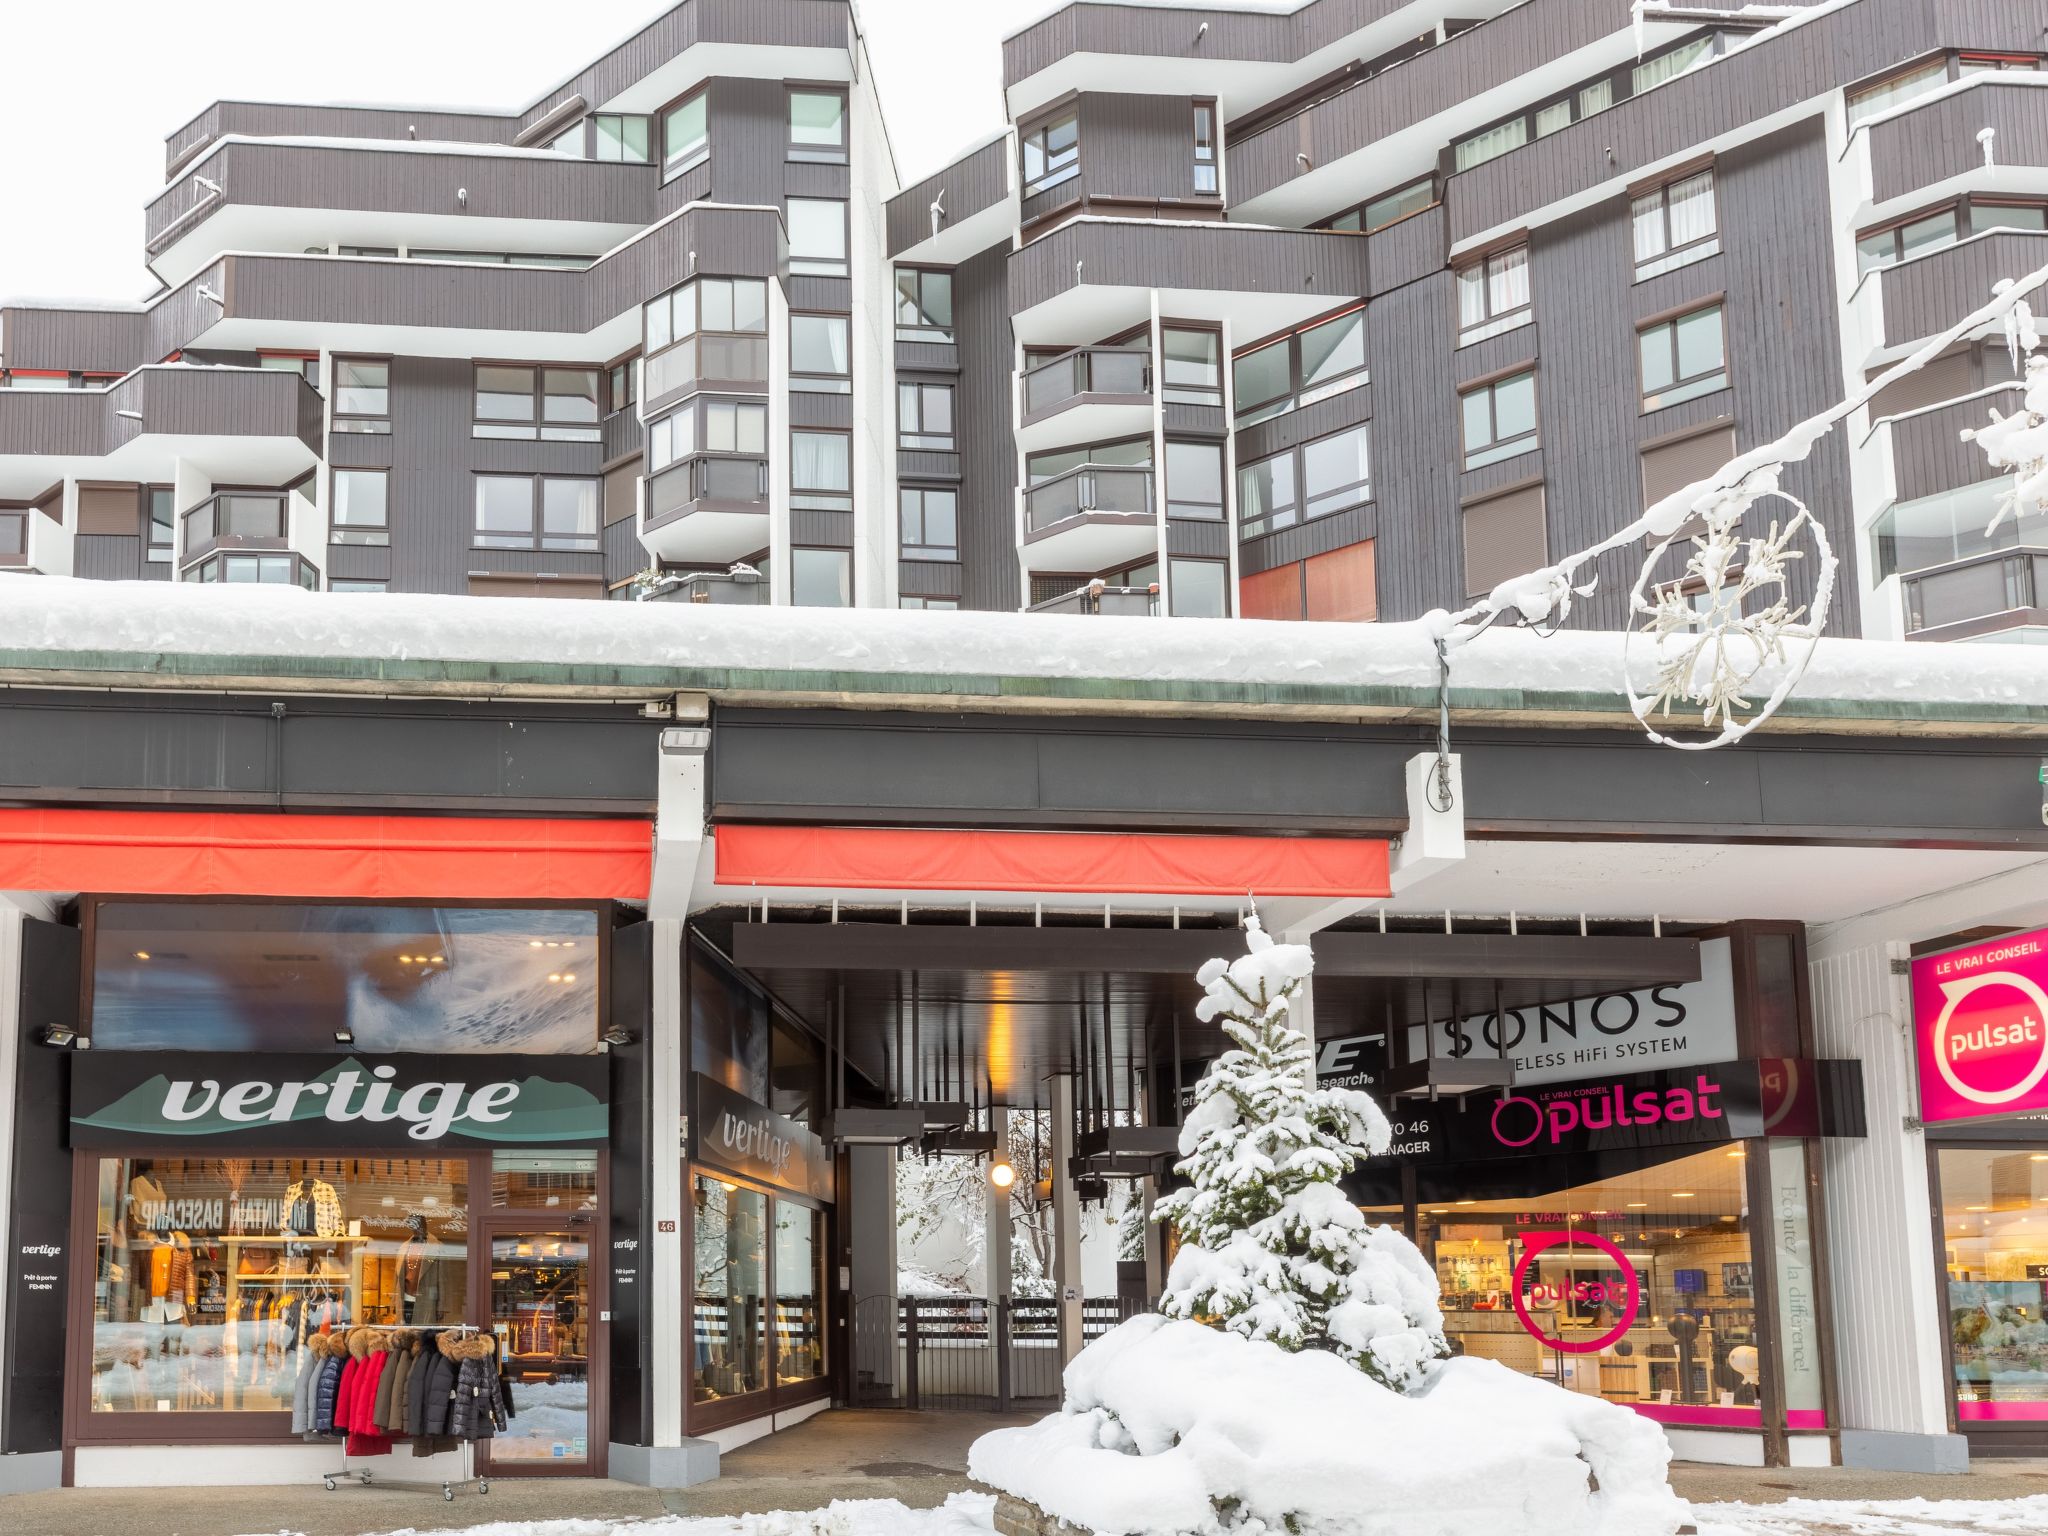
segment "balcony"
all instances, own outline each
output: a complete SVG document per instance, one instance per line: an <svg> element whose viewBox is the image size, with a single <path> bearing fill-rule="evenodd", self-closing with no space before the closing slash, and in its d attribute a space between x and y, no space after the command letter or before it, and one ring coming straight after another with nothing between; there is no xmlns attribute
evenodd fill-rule
<svg viewBox="0 0 2048 1536"><path fill-rule="evenodd" d="M1082 347L1029 368L1022 374L1022 413L1016 442L1023 451L1034 452L1068 443L1102 441L1150 432L1154 421L1150 351L1105 347Z"/></svg>
<svg viewBox="0 0 2048 1536"><path fill-rule="evenodd" d="M765 457L698 457L678 462L643 480L639 533L642 545L661 561L674 564L728 565L767 548L770 539L769 464Z"/></svg>
<svg viewBox="0 0 2048 1536"><path fill-rule="evenodd" d="M283 551L289 548L289 492L219 492L182 514L181 563L186 569L219 550Z"/></svg>
<svg viewBox="0 0 2048 1536"><path fill-rule="evenodd" d="M1998 73L1986 73L1951 94L1940 96L1868 127L1873 203L1882 204L1967 175L1993 187L2016 172L2015 188L2025 184L2027 171L2048 166L2048 90L2010 80ZM1986 127L1995 132L1992 149L1996 170L1986 174L1984 147L1976 139Z"/></svg>
<svg viewBox="0 0 2048 1536"><path fill-rule="evenodd" d="M1037 484L1025 493L1025 564L1029 570L1092 571L1135 562L1155 553L1158 527L1153 511L1153 471L1147 466L1098 465L1091 462Z"/></svg>
<svg viewBox="0 0 2048 1536"><path fill-rule="evenodd" d="M19 569L28 567L29 519L36 514L29 510L0 509L0 569Z"/></svg>
<svg viewBox="0 0 2048 1536"><path fill-rule="evenodd" d="M1011 141L1006 133L930 177L894 195L886 205L886 236L892 261L953 265L1000 241L1007 240L1018 224L1018 200L1010 189ZM931 210L936 202L940 210L936 221Z"/></svg>
<svg viewBox="0 0 2048 1536"><path fill-rule="evenodd" d="M694 572L680 576L667 576L644 592L641 600L724 605L763 606L771 600L768 580L758 570L743 566L726 573Z"/></svg>
<svg viewBox="0 0 2048 1536"><path fill-rule="evenodd" d="M320 590L320 570L303 556L293 551L267 552L242 552L223 550L182 571L182 581L207 583L296 585L310 591Z"/></svg>
<svg viewBox="0 0 2048 1536"><path fill-rule="evenodd" d="M701 390L763 392L769 385L769 343L766 334L717 333L705 332L684 339L646 359L643 365L643 410L651 412L683 395Z"/></svg>
<svg viewBox="0 0 2048 1536"><path fill-rule="evenodd" d="M1156 582L1145 587L1111 587L1097 580L1061 596L1031 605L1027 611L1037 613L1113 616L1150 617L1159 615L1159 587Z"/></svg>
<svg viewBox="0 0 2048 1536"><path fill-rule="evenodd" d="M2048 548L2030 546L1983 555L1906 575L1901 584L1909 640L1947 640L2020 639L2014 632L2048 628Z"/></svg>
<svg viewBox="0 0 2048 1536"><path fill-rule="evenodd" d="M2004 279L2021 277L2048 262L2048 232L2001 229L1965 239L1951 246L1880 269L1864 277L1865 286L1874 281L1879 285L1884 347L1893 349L1915 344L1949 328L1993 297L1995 284Z"/></svg>
<svg viewBox="0 0 2048 1536"><path fill-rule="evenodd" d="M1885 418L1876 425L1890 462L1894 497L1901 502L1916 502L1996 477L1980 446L1961 440L1960 431L1983 425L1991 408L2008 413L2020 404L2022 397L2019 384L2003 388L1992 387L1955 401Z"/></svg>

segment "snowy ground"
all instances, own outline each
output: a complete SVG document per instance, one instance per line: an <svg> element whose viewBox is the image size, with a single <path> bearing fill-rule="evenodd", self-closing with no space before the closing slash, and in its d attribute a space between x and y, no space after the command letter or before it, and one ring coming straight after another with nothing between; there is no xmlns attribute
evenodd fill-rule
<svg viewBox="0 0 2048 1536"><path fill-rule="evenodd" d="M2005 1501L1930 1501L1921 1499L1887 1502L1796 1500L1771 1505L1717 1504L1694 1506L1699 1536L1995 1536L2048 1536L2048 1495ZM460 1528L461 1536L989 1536L994 1501L986 1495L956 1494L941 1510L913 1511L892 1500L841 1501L821 1510L719 1518L676 1518L642 1521L577 1520L538 1522L499 1522ZM391 1536L433 1536L408 1529ZM1516 1536L1512 1531L1488 1531L1482 1536Z"/></svg>

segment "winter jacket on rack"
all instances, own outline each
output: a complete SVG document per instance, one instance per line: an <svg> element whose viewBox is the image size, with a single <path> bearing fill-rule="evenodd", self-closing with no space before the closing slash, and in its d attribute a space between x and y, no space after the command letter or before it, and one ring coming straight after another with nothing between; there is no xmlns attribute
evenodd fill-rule
<svg viewBox="0 0 2048 1536"><path fill-rule="evenodd" d="M448 1433L463 1440L488 1440L507 1426L495 1357L495 1339L484 1333L453 1340L448 1351L460 1364L449 1414Z"/></svg>
<svg viewBox="0 0 2048 1536"><path fill-rule="evenodd" d="M341 1381L346 1367L345 1350L335 1347L341 1342L338 1335L317 1334L312 1336L324 1354L319 1376L314 1387L313 1431L322 1436L336 1433L335 1415L339 1406Z"/></svg>
<svg viewBox="0 0 2048 1536"><path fill-rule="evenodd" d="M391 1399L395 1388L399 1365L410 1342L410 1334L395 1331L388 1335L386 1346L387 1357L377 1379L376 1390L366 1426L380 1433L387 1433Z"/></svg>
<svg viewBox="0 0 2048 1536"><path fill-rule="evenodd" d="M391 1442L380 1430L375 1419L375 1405L378 1385L389 1362L388 1335L377 1330L365 1328L351 1332L348 1346L357 1363L349 1412L348 1433L344 1454L353 1457L390 1454Z"/></svg>
<svg viewBox="0 0 2048 1536"><path fill-rule="evenodd" d="M354 1346L355 1339L367 1330L350 1330L343 1338L343 1366L337 1389L332 1428L339 1434L351 1430L355 1408L357 1384L362 1373L361 1356Z"/></svg>
<svg viewBox="0 0 2048 1536"><path fill-rule="evenodd" d="M390 1360L379 1386L376 1419L379 1430L389 1436L402 1436L404 1432L405 1383L413 1357L413 1349L417 1336L407 1331L393 1334Z"/></svg>
<svg viewBox="0 0 2048 1536"><path fill-rule="evenodd" d="M406 1382L405 1433L414 1438L427 1436L427 1408L429 1385L437 1363L445 1361L437 1346L437 1335L422 1336L418 1355ZM450 1381L441 1388L440 1399L445 1406L447 1392L452 1389L452 1371Z"/></svg>
<svg viewBox="0 0 2048 1536"><path fill-rule="evenodd" d="M452 1351L457 1343L457 1335L445 1332L435 1336L435 1348L428 1368L423 1400L422 1433L429 1436L444 1436L454 1433L450 1427L451 1413L461 1363Z"/></svg>
<svg viewBox="0 0 2048 1536"><path fill-rule="evenodd" d="M318 1355L309 1347L301 1347L297 1353L297 1369L292 1392L292 1408L291 1431L294 1435L304 1435L312 1429L314 1409L314 1389L325 1353Z"/></svg>

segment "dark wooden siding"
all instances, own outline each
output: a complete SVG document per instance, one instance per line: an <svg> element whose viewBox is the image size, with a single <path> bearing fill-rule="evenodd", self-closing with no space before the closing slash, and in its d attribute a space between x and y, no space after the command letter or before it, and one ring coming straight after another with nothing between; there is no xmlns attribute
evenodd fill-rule
<svg viewBox="0 0 2048 1536"><path fill-rule="evenodd" d="M1367 236L1350 235L1346 238L1363 239L1368 249L1367 264L1373 292L1387 291L1420 279L1444 267L1448 259L1448 236L1443 208L1439 203Z"/></svg>
<svg viewBox="0 0 2048 1536"><path fill-rule="evenodd" d="M786 90L781 81L720 77L710 81L708 124L712 198L734 204L782 206L787 143Z"/></svg>
<svg viewBox="0 0 2048 1536"><path fill-rule="evenodd" d="M157 358L148 355L149 319L143 312L132 310L60 309L25 307L0 307L0 357L9 367L33 370L123 372Z"/></svg>
<svg viewBox="0 0 2048 1536"><path fill-rule="evenodd" d="M1013 355L1006 288L1009 251L998 245L955 267L954 294L957 345L963 367L956 394L956 415L964 472L958 504L962 607L1013 611L1022 603L1015 523L1016 456L1011 427L1011 374Z"/></svg>
<svg viewBox="0 0 2048 1536"><path fill-rule="evenodd" d="M1943 46L2037 48L2040 22L2036 7L2007 0L1860 0L1624 102L1604 112L1448 179L1445 193L1453 242L1526 218L1535 209L1674 158L1699 144Z"/></svg>
<svg viewBox="0 0 2048 1536"><path fill-rule="evenodd" d="M1457 516L1460 445L1449 323L1452 302L1449 273L1442 272L1379 297L1370 310L1367 338L1375 401L1373 452L1379 616L1384 619L1407 619L1452 603L1462 593Z"/></svg>
<svg viewBox="0 0 2048 1536"><path fill-rule="evenodd" d="M1997 478L2000 473L1989 467L1981 447L1960 439L1961 429L1983 425L1990 408L2010 413L2019 405L2021 396L2017 386L2008 394L1973 399L1897 420L1881 430L1890 432L1898 500L1909 501L1951 490L1986 479Z"/></svg>
<svg viewBox="0 0 2048 1536"><path fill-rule="evenodd" d="M1079 0L1003 41L1004 84L1011 87L1074 53L1091 52L1171 58L1229 59L1262 62L1292 62L1395 12L1405 0L1313 0L1290 12L1220 10L1105 4Z"/></svg>
<svg viewBox="0 0 2048 1536"><path fill-rule="evenodd" d="M1464 100L1513 82L1538 62L1558 58L1630 26L1630 0L1531 0L1307 109L1228 145L1229 191L1234 202L1244 202L1427 119ZM1307 155L1310 167L1304 168L1297 155Z"/></svg>
<svg viewBox="0 0 2048 1536"><path fill-rule="evenodd" d="M124 536L79 534L74 540L73 575L85 579L114 580L142 580L144 562L141 535Z"/></svg>
<svg viewBox="0 0 2048 1536"><path fill-rule="evenodd" d="M1240 574L1252 575L1372 538L1377 530L1377 506L1373 503L1366 504L1243 543L1240 549Z"/></svg>
<svg viewBox="0 0 2048 1536"><path fill-rule="evenodd" d="M498 143L510 143L520 128L516 115L441 111L432 109L356 107L234 101L217 102L166 138L166 171L195 149L223 136L282 137L332 137Z"/></svg>
<svg viewBox="0 0 2048 1536"><path fill-rule="evenodd" d="M1221 522L1169 518L1167 525L1167 546L1169 555L1222 560L1228 557L1229 529Z"/></svg>
<svg viewBox="0 0 2048 1536"><path fill-rule="evenodd" d="M956 224L1002 202L1007 195L1010 140L1007 134L889 198L886 208L886 241L891 257L931 235L930 206L943 193L943 224Z"/></svg>
<svg viewBox="0 0 2048 1536"><path fill-rule="evenodd" d="M1185 201L1214 206L1215 198L1196 198L1193 185L1193 136L1192 97L1143 94L1085 93L1079 99L1079 151L1089 196Z"/></svg>
<svg viewBox="0 0 2048 1536"><path fill-rule="evenodd" d="M1995 282L2023 276L2048 262L2048 235L2003 230L1883 270L1864 280L1881 283L1884 343L1889 347L1922 341L1960 321L1967 314L1991 300Z"/></svg>
<svg viewBox="0 0 2048 1536"><path fill-rule="evenodd" d="M319 452L319 399L298 374L279 371L168 368L143 370L105 392L0 390L0 453L103 456L145 432L154 435L297 437L314 456ZM141 413L141 421L119 415L123 410Z"/></svg>
<svg viewBox="0 0 2048 1536"><path fill-rule="evenodd" d="M1064 225L1010 255L1010 312L1015 315L1068 291L1080 281L1117 286L1202 289L1215 291L1270 292L1325 296L1331 304L1366 294L1366 242L1338 233L1237 227L1211 223L1169 224L1080 221ZM1075 262L1085 263L1077 280Z"/></svg>
<svg viewBox="0 0 2048 1536"><path fill-rule="evenodd" d="M1997 75L1985 75L1959 92L1868 128L1874 200L1882 202L1982 167L1984 155L1975 135L1988 126L1996 131L1993 150L1999 166L2048 166L2048 91L2001 81Z"/></svg>

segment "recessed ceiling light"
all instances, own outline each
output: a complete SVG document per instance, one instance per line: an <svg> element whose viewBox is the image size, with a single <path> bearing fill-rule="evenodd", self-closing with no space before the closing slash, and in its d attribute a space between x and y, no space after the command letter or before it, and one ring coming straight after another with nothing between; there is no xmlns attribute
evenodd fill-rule
<svg viewBox="0 0 2048 1536"><path fill-rule="evenodd" d="M1690 1199L1695 1198L1694 1192L1674 1192L1671 1198L1678 1199Z"/></svg>
<svg viewBox="0 0 2048 1536"><path fill-rule="evenodd" d="M544 947L543 941L535 939L529 942L529 947L536 948L540 948Z"/></svg>
<svg viewBox="0 0 2048 1536"><path fill-rule="evenodd" d="M1628 1202L1628 1208L1633 1209L1637 1209L1646 1208L1648 1202Z"/></svg>
<svg viewBox="0 0 2048 1536"><path fill-rule="evenodd" d="M1964 1208L1971 1212L1984 1212L1989 1211L1990 1207L1983 1205L1972 1205Z"/></svg>
<svg viewBox="0 0 2048 1536"><path fill-rule="evenodd" d="M140 961L147 961L151 959L151 953L145 950L138 950L134 952L134 958Z"/></svg>
<svg viewBox="0 0 2048 1536"><path fill-rule="evenodd" d="M1469 1199L1456 1201L1455 1204L1461 1207L1467 1207L1476 1205L1477 1201Z"/></svg>
<svg viewBox="0 0 2048 1536"><path fill-rule="evenodd" d="M575 982L577 978L575 973L571 972L563 973L563 982Z"/></svg>

